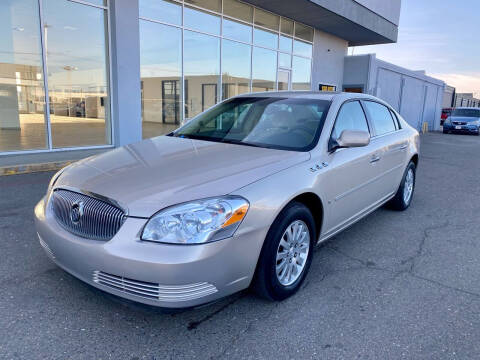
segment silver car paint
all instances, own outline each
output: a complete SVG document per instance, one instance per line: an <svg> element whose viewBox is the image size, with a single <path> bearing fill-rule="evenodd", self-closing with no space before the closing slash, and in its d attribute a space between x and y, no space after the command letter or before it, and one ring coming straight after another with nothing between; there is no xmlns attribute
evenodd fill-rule
<svg viewBox="0 0 480 360"><path fill-rule="evenodd" d="M113 239L107 242L88 240L74 236L61 228L48 210L48 201L41 200L34 211L38 234L54 256L57 264L83 281L113 294L152 305L167 307L185 307L199 305L239 291L250 285L266 234L274 220L285 206L297 196L308 193L322 201L323 214L313 214L321 217L321 228L318 234L318 242L323 241L357 221L389 200L398 189L404 171L409 161L419 150L419 134L398 115L403 129L372 139L366 147L339 149L331 154L328 150L330 133L340 106L351 98L375 99L367 95L302 93L259 94L255 96L291 96L333 99L321 136L316 147L308 153L292 152L165 137L151 139L82 161L68 168L58 179L54 187L73 187L110 197L127 207L130 215ZM140 232L149 217L166 206L186 201L225 194L233 194L245 197L250 203L250 207L242 223L233 237L212 243L192 246L160 244L140 241ZM143 298L97 284L92 279L93 272L98 270L138 280L166 285L185 285L203 282L213 284L218 292L189 301L169 302Z"/></svg>

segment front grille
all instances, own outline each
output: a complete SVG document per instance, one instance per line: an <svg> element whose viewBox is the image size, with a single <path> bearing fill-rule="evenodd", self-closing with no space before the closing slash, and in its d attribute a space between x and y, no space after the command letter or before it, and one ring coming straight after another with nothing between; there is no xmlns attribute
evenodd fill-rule
<svg viewBox="0 0 480 360"><path fill-rule="evenodd" d="M72 191L61 189L57 189L52 192L51 200L52 208L56 219L59 224L68 231L83 238L107 241L111 239L117 232L123 223L126 217L123 210L105 201Z"/></svg>
<svg viewBox="0 0 480 360"><path fill-rule="evenodd" d="M467 123L466 122L456 121L451 122L455 125L466 125Z"/></svg>
<svg viewBox="0 0 480 360"><path fill-rule="evenodd" d="M94 282L117 290L126 293L145 298L168 302L176 302L192 300L206 296L218 292L215 286L206 282L184 285L161 285L157 283L145 282L103 272L104 271L93 271L93 280Z"/></svg>

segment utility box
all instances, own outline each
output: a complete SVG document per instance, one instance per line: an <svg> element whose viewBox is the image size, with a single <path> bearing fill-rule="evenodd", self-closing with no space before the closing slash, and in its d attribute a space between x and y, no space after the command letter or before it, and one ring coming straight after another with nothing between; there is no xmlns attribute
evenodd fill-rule
<svg viewBox="0 0 480 360"><path fill-rule="evenodd" d="M347 56L345 59L344 70L343 91L365 93L373 95L387 102L404 117L407 122L418 130L422 130L424 122L428 124L428 130L439 130L444 93L446 85L443 81L427 76L424 71L412 71L378 59L373 53L367 55Z"/></svg>

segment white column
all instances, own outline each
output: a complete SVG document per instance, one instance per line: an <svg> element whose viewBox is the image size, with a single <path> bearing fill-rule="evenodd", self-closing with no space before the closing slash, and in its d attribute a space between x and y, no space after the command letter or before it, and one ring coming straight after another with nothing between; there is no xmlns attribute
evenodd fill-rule
<svg viewBox="0 0 480 360"><path fill-rule="evenodd" d="M112 123L114 136L113 143L116 147L142 140L141 103L140 80L140 64L138 0L110 0L110 20L111 42L110 59L112 68L111 78Z"/></svg>

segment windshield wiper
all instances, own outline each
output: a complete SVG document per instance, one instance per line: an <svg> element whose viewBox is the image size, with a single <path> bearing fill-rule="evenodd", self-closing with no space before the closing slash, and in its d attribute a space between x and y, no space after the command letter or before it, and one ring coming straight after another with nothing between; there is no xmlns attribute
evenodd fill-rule
<svg viewBox="0 0 480 360"><path fill-rule="evenodd" d="M176 137L189 139L200 140L215 142L225 143L229 144L242 145L254 147L265 148L272 148L271 146L267 145L261 145L253 143L244 142L240 140L231 139L219 138L205 136L192 134L174 134L170 135Z"/></svg>
<svg viewBox="0 0 480 360"><path fill-rule="evenodd" d="M269 146L264 145L260 145L252 143L244 142L239 140L229 139L221 139L220 142L224 143L240 145L244 145L254 147L258 147L265 148Z"/></svg>

